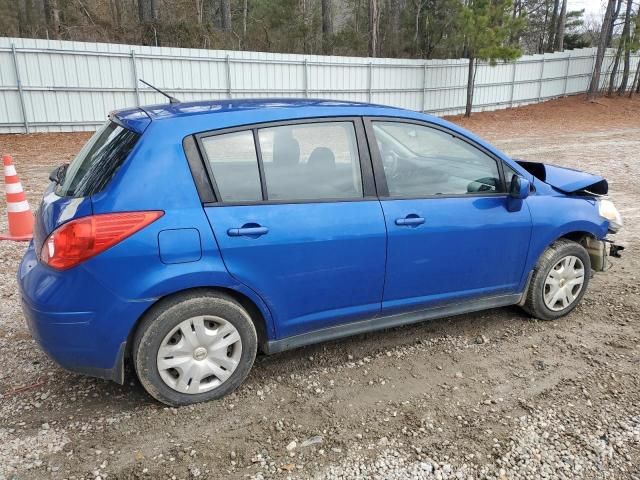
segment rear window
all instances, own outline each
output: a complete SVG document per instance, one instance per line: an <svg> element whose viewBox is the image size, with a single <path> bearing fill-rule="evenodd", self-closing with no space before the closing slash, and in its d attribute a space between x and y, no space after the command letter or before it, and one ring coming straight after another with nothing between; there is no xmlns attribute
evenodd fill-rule
<svg viewBox="0 0 640 480"><path fill-rule="evenodd" d="M122 164L139 139L140 135L112 122L107 122L88 141L68 167L63 180L56 190L56 194L67 197L83 197L92 195L102 190L109 182L117 170Z"/></svg>

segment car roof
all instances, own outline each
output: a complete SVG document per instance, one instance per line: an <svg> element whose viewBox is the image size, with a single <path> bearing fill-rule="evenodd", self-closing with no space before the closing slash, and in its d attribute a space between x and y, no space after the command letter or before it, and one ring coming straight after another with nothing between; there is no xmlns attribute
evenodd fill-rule
<svg viewBox="0 0 640 480"><path fill-rule="evenodd" d="M413 118L417 115L438 123L438 118L399 108L368 103L339 100L298 98L259 98L257 99L230 99L158 104L114 111L109 114L110 118L128 128L141 133L151 122L198 116L217 116L219 121L221 114L229 114L229 127L234 125L232 118L242 113L249 114L254 123L272 120L277 111L277 116L291 119L333 116L364 116L368 115Z"/></svg>
<svg viewBox="0 0 640 480"><path fill-rule="evenodd" d="M299 98L254 98L252 99L230 99L158 104L114 111L108 115L111 120L125 127L141 134L153 123L156 138L172 138L181 141L187 136L199 133L264 123L319 118L357 117L362 116L395 118L428 122L455 132L477 143L501 158L509 159L504 153L467 130L446 120L417 111L376 104L339 100ZM513 161L509 160L513 168L519 169Z"/></svg>
<svg viewBox="0 0 640 480"><path fill-rule="evenodd" d="M163 104L141 107L153 120L182 116L236 112L250 110L297 109L305 109L305 116L313 115L313 112L323 108L330 108L338 110L342 108L356 106L363 109L372 108L386 108L392 110L402 110L397 108L358 102L322 99L278 98L261 98L257 99L230 99L210 101L185 102L170 104Z"/></svg>

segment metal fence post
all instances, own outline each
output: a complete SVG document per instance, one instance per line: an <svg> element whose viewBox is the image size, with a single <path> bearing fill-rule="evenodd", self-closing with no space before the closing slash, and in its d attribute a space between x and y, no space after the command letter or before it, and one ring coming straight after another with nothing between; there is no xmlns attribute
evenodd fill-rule
<svg viewBox="0 0 640 480"><path fill-rule="evenodd" d="M24 94L21 81L17 59L16 49L14 43L12 43L11 48L14 66L15 70L16 80L20 101L23 117L23 121L26 135L30 133L29 123L28 122Z"/></svg>
<svg viewBox="0 0 640 480"><path fill-rule="evenodd" d="M427 67L426 60L423 66L423 81L422 102L422 113L426 112L426 106L427 84Z"/></svg>
<svg viewBox="0 0 640 480"><path fill-rule="evenodd" d="M542 89L544 76L545 64L545 58L544 55L541 63L541 67L539 81L538 96L537 100L538 104L541 100L542 96Z"/></svg>
<svg viewBox="0 0 640 480"><path fill-rule="evenodd" d="M231 73L231 62L230 57L227 53L226 58L226 66L227 88L227 94L228 98L232 98L232 94Z"/></svg>
<svg viewBox="0 0 640 480"><path fill-rule="evenodd" d="M304 80L304 94L305 98L309 98L308 78L308 62L306 58L305 58L303 62L304 74L303 78Z"/></svg>
<svg viewBox="0 0 640 480"><path fill-rule="evenodd" d="M510 108L513 108L514 104L514 97L515 83L516 77L517 61L516 59L513 63L512 76L511 80L510 101Z"/></svg>
<svg viewBox="0 0 640 480"><path fill-rule="evenodd" d="M566 97L567 95L567 91L569 74L571 63L571 53L568 54L570 55L566 57L567 63L566 61L566 66L564 79L563 96Z"/></svg>
<svg viewBox="0 0 640 480"><path fill-rule="evenodd" d="M368 102L371 103L372 99L372 73L373 67L372 62L369 62L368 67Z"/></svg>
<svg viewBox="0 0 640 480"><path fill-rule="evenodd" d="M136 102L137 106L141 105L140 93L138 84L139 82L135 55L135 51L131 49L130 55L132 67L133 80L134 84L134 89L136 98Z"/></svg>

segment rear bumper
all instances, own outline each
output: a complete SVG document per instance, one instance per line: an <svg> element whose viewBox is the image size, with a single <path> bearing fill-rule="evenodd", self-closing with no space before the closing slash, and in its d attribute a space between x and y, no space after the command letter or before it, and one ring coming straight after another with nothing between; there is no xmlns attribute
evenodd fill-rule
<svg viewBox="0 0 640 480"><path fill-rule="evenodd" d="M63 272L54 271L38 262L32 245L30 245L20 265L18 277L24 315L32 336L48 356L62 367L70 371L124 383L124 360L128 336L137 320L153 301L129 301L121 299L105 288L90 274L80 267Z"/></svg>

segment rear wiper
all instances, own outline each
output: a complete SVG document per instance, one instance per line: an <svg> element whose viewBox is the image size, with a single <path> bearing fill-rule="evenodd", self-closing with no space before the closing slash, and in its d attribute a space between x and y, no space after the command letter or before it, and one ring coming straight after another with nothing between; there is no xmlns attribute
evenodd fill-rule
<svg viewBox="0 0 640 480"><path fill-rule="evenodd" d="M49 178L49 179L57 184L61 184L64 180L66 173L67 169L69 165L68 162L57 167L50 173Z"/></svg>

